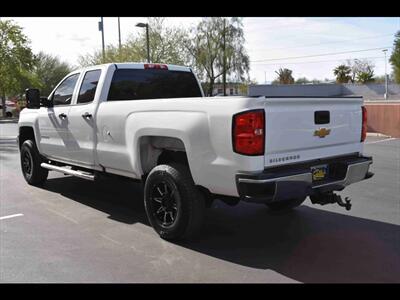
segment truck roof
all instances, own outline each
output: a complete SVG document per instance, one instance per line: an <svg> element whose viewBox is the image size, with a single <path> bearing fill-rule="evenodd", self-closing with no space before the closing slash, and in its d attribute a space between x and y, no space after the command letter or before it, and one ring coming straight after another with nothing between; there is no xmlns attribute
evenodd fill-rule
<svg viewBox="0 0 400 300"><path fill-rule="evenodd" d="M122 69L144 69L146 64L147 65L152 66L157 65L167 66L168 70L177 71L192 72L192 71L190 67L175 65L170 64L152 63L147 63L129 62L125 62L123 63L114 63L104 64L107 65L115 65L117 68Z"/></svg>

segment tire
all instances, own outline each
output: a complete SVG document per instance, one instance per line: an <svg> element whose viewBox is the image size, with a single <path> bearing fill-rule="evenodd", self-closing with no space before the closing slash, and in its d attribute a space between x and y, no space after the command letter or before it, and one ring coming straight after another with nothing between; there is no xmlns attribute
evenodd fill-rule
<svg viewBox="0 0 400 300"><path fill-rule="evenodd" d="M274 212L279 213L283 213L288 212L299 206L304 202L306 198L296 198L287 200L283 201L280 201L269 203L266 204L269 209Z"/></svg>
<svg viewBox="0 0 400 300"><path fill-rule="evenodd" d="M189 170L186 166L176 163L172 163L168 165L159 165L152 169L147 178L145 183L144 194L144 203L147 216L151 225L162 239L174 241L193 238L200 230L204 219L205 201L203 194L197 188L194 183Z"/></svg>
<svg viewBox="0 0 400 300"><path fill-rule="evenodd" d="M24 177L28 184L33 185L42 185L46 181L48 174L48 170L41 167L42 159L39 153L35 144L32 140L25 140L21 147L20 154L21 167Z"/></svg>
<svg viewBox="0 0 400 300"><path fill-rule="evenodd" d="M11 118L13 116L11 112L6 112L6 116L7 118Z"/></svg>

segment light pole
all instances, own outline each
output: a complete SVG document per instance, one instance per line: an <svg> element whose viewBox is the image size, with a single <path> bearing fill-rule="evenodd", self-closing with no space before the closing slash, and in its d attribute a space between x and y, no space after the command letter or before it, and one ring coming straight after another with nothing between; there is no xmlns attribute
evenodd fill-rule
<svg viewBox="0 0 400 300"><path fill-rule="evenodd" d="M384 97L386 101L388 98L388 82L387 67L386 54L388 50L387 49L383 49L385 50L381 50L384 52L385 58L385 92Z"/></svg>
<svg viewBox="0 0 400 300"><path fill-rule="evenodd" d="M120 22L120 17L118 17L118 27L119 41L119 51L121 51L121 37Z"/></svg>
<svg viewBox="0 0 400 300"><path fill-rule="evenodd" d="M223 92L224 90L223 95L226 96L227 96L226 89L226 19L224 18L223 39Z"/></svg>
<svg viewBox="0 0 400 300"><path fill-rule="evenodd" d="M104 35L104 28L103 17L101 17L101 21L98 24L99 28L99 31L103 32L102 33L102 54L103 64L105 60L105 52Z"/></svg>
<svg viewBox="0 0 400 300"><path fill-rule="evenodd" d="M150 58L149 41L149 27L148 23L137 23L136 26L139 27L143 27L141 28L145 27L146 29L146 33L147 49L147 62L150 63Z"/></svg>

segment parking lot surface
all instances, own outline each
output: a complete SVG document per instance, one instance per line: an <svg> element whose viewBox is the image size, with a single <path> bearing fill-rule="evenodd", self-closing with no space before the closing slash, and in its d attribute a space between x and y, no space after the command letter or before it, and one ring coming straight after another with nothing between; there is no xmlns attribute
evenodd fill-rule
<svg viewBox="0 0 400 300"><path fill-rule="evenodd" d="M24 181L20 168L19 153L15 139L17 132L17 124L0 124L0 282L209 282L246 282L269 283L300 282L400 282L400 140L381 137L369 137L365 146L366 155L373 155L374 163L371 170L376 174L372 179L352 185L340 194L352 198L352 210L348 211L336 205L314 205L308 200L299 208L285 215L272 214L262 205L242 203L232 208L217 200L207 212L204 228L199 239L190 242L170 243L159 238L148 223L143 204L142 185L130 181L103 180L99 182L92 182L52 172L42 188L30 186Z"/></svg>

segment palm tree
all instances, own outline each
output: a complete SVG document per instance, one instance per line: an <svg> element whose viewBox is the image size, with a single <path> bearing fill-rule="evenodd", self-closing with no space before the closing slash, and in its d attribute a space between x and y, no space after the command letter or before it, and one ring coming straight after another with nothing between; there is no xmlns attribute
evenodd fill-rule
<svg viewBox="0 0 400 300"><path fill-rule="evenodd" d="M350 80L351 82L351 75L350 75L352 70L351 69L349 66L343 64L338 66L333 70L335 77L336 75L336 82L339 83L348 83Z"/></svg>
<svg viewBox="0 0 400 300"><path fill-rule="evenodd" d="M285 69L280 68L279 71L275 71L276 75L277 73L278 75L277 81L281 84L292 84L294 83L294 79L292 75L292 70L284 68Z"/></svg>

